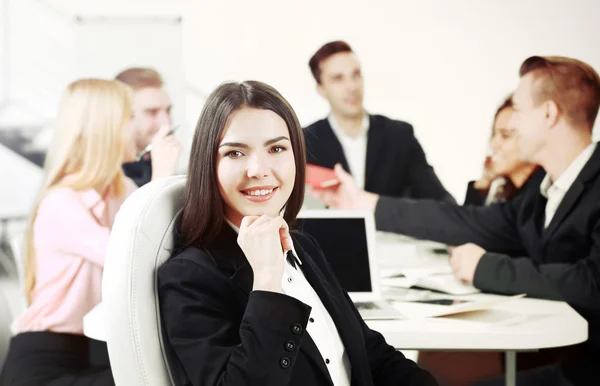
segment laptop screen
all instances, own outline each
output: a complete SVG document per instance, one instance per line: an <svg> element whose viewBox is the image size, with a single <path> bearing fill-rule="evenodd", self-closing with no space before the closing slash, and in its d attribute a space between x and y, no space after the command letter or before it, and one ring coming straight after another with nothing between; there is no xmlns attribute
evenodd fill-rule
<svg viewBox="0 0 600 386"><path fill-rule="evenodd" d="M312 236L317 241L343 288L348 292L373 292L371 280L365 218L326 218L298 218L298 229Z"/></svg>

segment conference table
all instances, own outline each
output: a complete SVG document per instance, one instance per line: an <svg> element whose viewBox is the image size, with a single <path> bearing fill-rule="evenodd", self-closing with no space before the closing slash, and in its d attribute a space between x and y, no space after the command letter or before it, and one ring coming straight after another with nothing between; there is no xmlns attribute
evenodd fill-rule
<svg viewBox="0 0 600 386"><path fill-rule="evenodd" d="M521 298L504 302L485 310L433 318L412 318L388 320L368 320L369 327L382 333L388 343L401 350L472 351L489 351L504 352L506 360L505 367L506 385L514 386L516 374L516 353L520 352L573 345L586 341L588 337L588 328L586 320L564 302L527 298ZM448 262L448 257L431 251L439 250L439 244L416 240L397 235L378 233L376 249L380 272L384 275L390 275L392 271L407 269L424 274L435 274L443 271ZM413 299L453 298L473 301L496 300L504 297L497 295L474 293L456 296L408 288L382 287L383 297L401 311ZM88 337L104 341L104 313L101 303L84 317L84 331Z"/></svg>

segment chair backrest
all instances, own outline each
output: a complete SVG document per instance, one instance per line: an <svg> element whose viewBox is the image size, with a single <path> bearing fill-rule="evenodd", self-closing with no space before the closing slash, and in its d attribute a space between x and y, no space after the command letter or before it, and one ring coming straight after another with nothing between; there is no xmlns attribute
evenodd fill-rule
<svg viewBox="0 0 600 386"><path fill-rule="evenodd" d="M186 180L186 176L174 176L149 183L136 191L123 204L115 218L107 251L102 286L103 307L106 326L106 338L113 376L117 385L135 385L160 386L177 384L170 371L169 364L172 354L163 341L157 291L156 271L170 256L176 241L176 224L183 205L183 192Z"/></svg>

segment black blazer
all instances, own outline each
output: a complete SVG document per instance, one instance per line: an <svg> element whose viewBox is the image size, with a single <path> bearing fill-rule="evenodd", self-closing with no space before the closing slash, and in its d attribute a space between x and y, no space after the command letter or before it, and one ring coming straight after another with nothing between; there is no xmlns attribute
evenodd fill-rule
<svg viewBox="0 0 600 386"><path fill-rule="evenodd" d="M509 179L504 188L503 199L492 203L509 201L514 199L528 189L536 189L539 193L539 184L533 183L531 177L536 173L534 171L520 189L516 188ZM489 190L482 191L475 188L475 181L470 181L468 184L464 202L463 205L470 205L483 206L485 204ZM506 179L508 177L501 177Z"/></svg>
<svg viewBox="0 0 600 386"><path fill-rule="evenodd" d="M450 204L381 197L376 208L376 225L379 230L395 232L454 245L472 242L490 251L483 256L475 271L474 286L485 291L503 294L527 293L531 297L566 301L589 322L588 349L596 356L600 351L600 145L590 159L565 195L548 227L543 229L546 200L540 193L540 185L545 175L543 170L536 171L531 178L531 186L509 202L482 207L468 206L464 207ZM595 372L595 377L600 378L600 372Z"/></svg>
<svg viewBox="0 0 600 386"><path fill-rule="evenodd" d="M150 159L145 159L143 160L125 163L121 166L125 175L134 181L139 188L151 181L152 177L152 164Z"/></svg>
<svg viewBox="0 0 600 386"><path fill-rule="evenodd" d="M207 249L188 248L168 261L158 270L158 287L162 320L167 340L181 366L173 366L187 385L205 386L220 385L293 386L332 385L328 370L314 342L305 331L311 308L292 297L283 294L264 291L252 291L253 275L251 267L236 242L236 233L226 225L219 240ZM369 329L361 318L347 295L341 288L316 244L306 236L293 232L294 245L302 264L302 271L330 314L340 334L351 365L352 385L437 385L430 375L386 343L382 335Z"/></svg>
<svg viewBox="0 0 600 386"><path fill-rule="evenodd" d="M365 190L373 193L395 197L427 198L454 202L453 198L445 189L432 168L427 162L424 151L414 135L412 126L405 122L393 120L380 115L369 115L369 129L367 135L367 148L365 174ZM332 169L336 163L340 163L346 171L351 172L341 144L334 133L327 119L322 119L304 129L307 151L307 162Z"/></svg>

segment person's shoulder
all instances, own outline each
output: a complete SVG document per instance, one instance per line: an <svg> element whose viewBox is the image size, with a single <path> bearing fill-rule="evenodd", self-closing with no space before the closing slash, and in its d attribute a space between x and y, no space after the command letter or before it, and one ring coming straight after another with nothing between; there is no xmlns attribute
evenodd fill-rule
<svg viewBox="0 0 600 386"><path fill-rule="evenodd" d="M194 247L189 247L174 252L174 254L158 269L160 270L167 267L174 266L181 266L186 267L193 266L197 266L205 268L209 268L212 266L216 266L214 259L206 249Z"/></svg>
<svg viewBox="0 0 600 386"><path fill-rule="evenodd" d="M43 196L40 201L40 204L51 202L70 201L77 200L78 196L78 191L72 188L68 187L60 186L56 186L48 190Z"/></svg>
<svg viewBox="0 0 600 386"><path fill-rule="evenodd" d="M38 215L45 212L49 209L56 208L71 208L75 205L79 206L85 204L85 197L90 196L88 201L91 201L95 199L99 200L100 198L92 189L82 190L76 190L70 187L58 186L50 189L40 198L38 209Z"/></svg>
<svg viewBox="0 0 600 386"><path fill-rule="evenodd" d="M323 118L309 125L304 128L304 131L308 133L314 134L319 130L324 127L328 126L328 122L327 118Z"/></svg>
<svg viewBox="0 0 600 386"><path fill-rule="evenodd" d="M174 251L173 255L163 264L159 267L157 271L159 282L164 283L175 281L178 282L191 280L196 281L208 280L209 277L213 277L219 270L213 258L205 249L193 247L189 247L178 251Z"/></svg>
<svg viewBox="0 0 600 386"><path fill-rule="evenodd" d="M66 187L54 187L49 190L40 198L35 216L35 227L39 228L41 224L50 224L50 227L55 226L57 218L63 219L68 218L71 213L73 208L77 208L77 205L81 205L77 192L73 189Z"/></svg>
<svg viewBox="0 0 600 386"><path fill-rule="evenodd" d="M518 190L517 195L519 196L523 195L527 195L535 197L540 193L540 187L542 182L546 175L546 171L542 167L538 167L530 176L522 187Z"/></svg>
<svg viewBox="0 0 600 386"><path fill-rule="evenodd" d="M370 115L370 124L375 128L383 128L388 130L388 132L399 135L412 135L414 130L412 125L409 123L401 120L397 120L381 115Z"/></svg>

